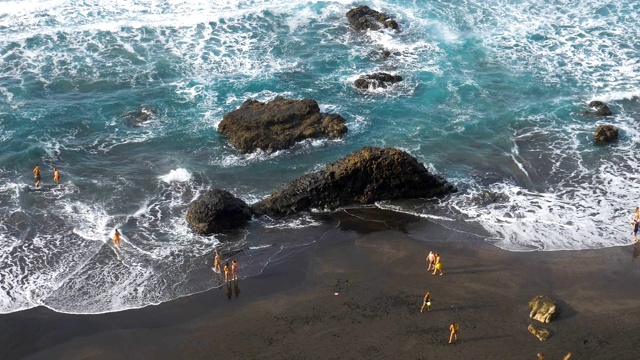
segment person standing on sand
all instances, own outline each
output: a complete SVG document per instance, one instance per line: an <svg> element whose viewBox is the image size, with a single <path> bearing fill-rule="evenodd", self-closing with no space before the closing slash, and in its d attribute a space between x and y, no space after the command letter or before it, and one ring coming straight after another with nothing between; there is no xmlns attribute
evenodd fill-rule
<svg viewBox="0 0 640 360"><path fill-rule="evenodd" d="M428 267L427 271L431 271L433 268L435 264L435 256L433 252L431 250L426 258L427 263L428 261Z"/></svg>
<svg viewBox="0 0 640 360"><path fill-rule="evenodd" d="M229 276L231 272L231 271L228 261L224 267L225 281L226 282L230 281L229 280Z"/></svg>
<svg viewBox="0 0 640 360"><path fill-rule="evenodd" d="M218 250L215 251L214 266L214 271L215 271L219 273L221 272L220 264L221 266L221 256Z"/></svg>
<svg viewBox="0 0 640 360"><path fill-rule="evenodd" d="M238 280L238 270L239 264L234 260L232 260L232 276L233 280Z"/></svg>
<svg viewBox="0 0 640 360"><path fill-rule="evenodd" d="M443 275L441 259L441 257L439 253L436 253L435 258L435 263L434 270L432 274L433 275L435 275L438 270L440 271L440 275Z"/></svg>
<svg viewBox="0 0 640 360"><path fill-rule="evenodd" d="M449 328L450 332L450 336L449 343L450 345L454 340L457 341L458 339L458 335L459 325L454 322L452 322Z"/></svg>
<svg viewBox="0 0 640 360"><path fill-rule="evenodd" d="M427 310L429 313L431 304L430 296L430 292L428 289L423 300L423 304L420 310L420 311L422 314L425 307L426 305L427 309Z"/></svg>
<svg viewBox="0 0 640 360"><path fill-rule="evenodd" d="M120 245L121 237L120 233L116 227L115 232L113 238L114 245L118 248L120 249Z"/></svg>
<svg viewBox="0 0 640 360"><path fill-rule="evenodd" d="M54 183L58 184L59 183L60 175L58 169L54 167L54 174L53 179Z"/></svg>
<svg viewBox="0 0 640 360"><path fill-rule="evenodd" d="M637 234L640 229L640 220L637 220L633 222L633 230L632 232L634 240L634 244L638 242Z"/></svg>
<svg viewBox="0 0 640 360"><path fill-rule="evenodd" d="M40 182L41 174L40 169L38 164L36 164L36 165L32 172L34 173L35 186L38 187L40 186Z"/></svg>

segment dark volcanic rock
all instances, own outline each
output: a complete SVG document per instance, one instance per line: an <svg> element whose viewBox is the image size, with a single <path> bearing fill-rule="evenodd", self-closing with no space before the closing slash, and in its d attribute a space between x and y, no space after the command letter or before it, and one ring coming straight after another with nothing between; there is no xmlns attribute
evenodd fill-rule
<svg viewBox="0 0 640 360"><path fill-rule="evenodd" d="M365 147L329 165L322 171L305 175L292 182L266 199L252 206L256 214L267 214L273 216L280 216L307 210L311 208L323 208L332 209L351 204L368 204L381 200L408 198L430 197L447 194L456 191L455 187L439 176L430 174L425 167L410 155L400 150L389 148L384 149L371 147Z"/></svg>
<svg viewBox="0 0 640 360"><path fill-rule="evenodd" d="M592 101L587 105L591 108L590 109L587 113L589 114L601 116L608 116L612 114L612 112L608 106L608 105L600 101Z"/></svg>
<svg viewBox="0 0 640 360"><path fill-rule="evenodd" d="M338 138L348 131L344 124L346 120L338 114L329 114L321 113L317 102L311 99L293 100L278 96L268 103L264 103L249 99L244 102L241 107L225 115L218 127L218 131L229 139L232 145L239 151L243 153L253 152L258 149L271 152L292 147L296 142L311 138L326 138L331 139Z"/></svg>
<svg viewBox="0 0 640 360"><path fill-rule="evenodd" d="M362 5L350 10L346 13L350 26L355 29L361 31L370 29L373 30L378 30L384 27L385 28L398 29L399 27L396 21L392 19L386 14L373 10L367 6Z"/></svg>
<svg viewBox="0 0 640 360"><path fill-rule="evenodd" d="M402 81L402 77L398 75L393 75L386 73L378 73L370 74L362 76L354 82L354 86L360 89L377 88L385 88L389 85L393 84L397 82Z"/></svg>
<svg viewBox="0 0 640 360"><path fill-rule="evenodd" d="M618 129L611 125L599 125L596 130L594 134L595 140L597 142L610 142L616 140L618 137Z"/></svg>
<svg viewBox="0 0 640 360"><path fill-rule="evenodd" d="M224 190L215 189L209 191L190 204L187 212L186 219L192 230L200 234L205 235L239 227L251 219L252 215L251 209L245 202Z"/></svg>
<svg viewBox="0 0 640 360"><path fill-rule="evenodd" d="M143 106L140 110L134 111L129 112L124 115L125 121L128 125L133 126L138 126L143 124L153 119L156 115L156 111L153 107L147 106Z"/></svg>

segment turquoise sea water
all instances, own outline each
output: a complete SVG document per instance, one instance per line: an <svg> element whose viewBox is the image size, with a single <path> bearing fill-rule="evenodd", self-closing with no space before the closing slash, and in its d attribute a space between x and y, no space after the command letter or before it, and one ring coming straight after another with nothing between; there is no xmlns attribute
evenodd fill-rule
<svg viewBox="0 0 640 360"><path fill-rule="evenodd" d="M246 275L254 274L291 249L320 238L325 230L318 212L284 220L259 219L237 233L203 238L188 231L184 217L188 204L208 188L225 188L251 204L290 181L364 146L400 147L458 186L460 192L435 204L423 200L378 203L378 207L424 217L461 232L467 224L484 228L489 235L484 240L510 251L587 249L630 244L631 212L638 204L640 92L640 3L633 1L365 1L251 0L215 1L50 1L0 1L0 314L44 305L61 312L100 313L144 306L203 291L219 284L209 268L214 247L243 251L237 255ZM224 114L237 108L247 97L265 102L276 96L316 99L325 112L337 112L347 119L349 134L341 141L309 141L279 153L238 155L215 129ZM349 28L344 13L360 3L385 12L398 21L402 31L356 32ZM405 81L385 90L357 92L351 84L361 75L381 71L402 75ZM592 143L595 126L607 123L620 128L620 140L604 147ZM604 100L615 113L607 118L583 115L590 100ZM144 107L156 109L156 116L138 127L126 115ZM470 199L483 190L502 195L499 202L476 206ZM121 227L125 240L120 260L110 246L111 233ZM44 189L34 190L31 171L37 162L42 168ZM53 166L61 169L62 185L51 184ZM392 52L386 60L379 57L383 49Z"/></svg>

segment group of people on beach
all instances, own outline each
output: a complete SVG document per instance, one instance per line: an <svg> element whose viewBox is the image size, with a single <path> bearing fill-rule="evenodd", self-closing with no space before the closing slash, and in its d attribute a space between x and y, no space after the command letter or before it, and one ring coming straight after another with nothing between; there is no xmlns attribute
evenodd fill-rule
<svg viewBox="0 0 640 360"><path fill-rule="evenodd" d="M440 271L440 276L443 276L441 257L440 253L435 253L432 251L430 251L426 258L428 265L427 271L430 272L433 270L432 275L436 275L437 272ZM459 325L453 320L449 327L450 335L448 343L450 344L458 340ZM423 298L423 303L420 311L422 314L426 306L427 312L431 311L431 295L430 290L428 290Z"/></svg>
<svg viewBox="0 0 640 360"><path fill-rule="evenodd" d="M35 187L40 187L41 181L41 172L40 168L38 164L36 164L36 165L32 172L34 176L35 183ZM58 184L60 179L60 175L59 171L55 166L53 169L53 179L54 183Z"/></svg>
<svg viewBox="0 0 640 360"><path fill-rule="evenodd" d="M232 259L231 266L230 266L228 261L224 267L224 272L225 282L234 281L238 281L238 271L239 265L237 261ZM217 273L221 273L221 255L218 250L216 250L214 260L214 264L213 268Z"/></svg>

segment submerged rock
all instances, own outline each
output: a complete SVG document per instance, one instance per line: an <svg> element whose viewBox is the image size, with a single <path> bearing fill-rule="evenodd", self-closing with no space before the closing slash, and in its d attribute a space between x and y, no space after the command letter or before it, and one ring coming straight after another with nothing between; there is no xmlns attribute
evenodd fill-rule
<svg viewBox="0 0 640 360"><path fill-rule="evenodd" d="M597 101L591 101L588 105L590 109L586 112L589 114L600 116L607 116L612 115L612 112L608 106L608 105L603 102L599 101L595 100Z"/></svg>
<svg viewBox="0 0 640 360"><path fill-rule="evenodd" d="M348 131L343 117L337 114L329 114L321 113L317 102L311 99L293 100L278 96L268 103L264 103L249 99L244 102L241 107L225 115L219 125L218 130L222 135L226 136L234 147L242 153L248 153L260 149L270 153L275 151L292 147L297 142L311 138L323 138L332 139L339 138Z"/></svg>
<svg viewBox="0 0 640 360"><path fill-rule="evenodd" d="M613 141L617 139L619 135L619 130L612 125L599 125L594 133L594 137L596 142L609 142Z"/></svg>
<svg viewBox="0 0 640 360"><path fill-rule="evenodd" d="M142 106L140 110L134 111L130 111L124 115L125 121L128 125L133 126L139 126L151 120L155 117L156 113L156 109L152 107L148 106Z"/></svg>
<svg viewBox="0 0 640 360"><path fill-rule="evenodd" d="M399 27L397 22L384 13L379 12L364 5L362 5L347 11L346 16L350 25L354 29L362 31L367 30L379 30L382 28L389 28L397 30Z"/></svg>
<svg viewBox="0 0 640 360"><path fill-rule="evenodd" d="M530 318L537 320L544 323L548 323L554 319L559 315L560 311L557 305L556 301L548 297L542 295L538 295L533 299L529 302L529 307L532 309L530 313Z"/></svg>
<svg viewBox="0 0 640 360"><path fill-rule="evenodd" d="M401 76L397 75L393 75L386 73L381 72L379 73L375 73L362 76L359 79L355 80L354 85L356 88L363 89L374 88L372 89L381 88L385 88L388 86L403 80Z"/></svg>
<svg viewBox="0 0 640 360"><path fill-rule="evenodd" d="M258 214L267 214L273 216L287 215L315 208L333 209L352 204L370 204L376 201L395 199L431 197L442 195L457 191L455 187L440 176L431 174L421 163L407 153L397 149L388 148L365 147L327 166L324 170L302 176L267 198L253 205L253 210Z"/></svg>
<svg viewBox="0 0 640 360"><path fill-rule="evenodd" d="M252 218L252 213L251 208L242 200L224 190L215 189L209 191L190 204L186 215L186 219L192 230L200 234L206 235L236 228L243 225Z"/></svg>
<svg viewBox="0 0 640 360"><path fill-rule="evenodd" d="M474 205L478 205L482 206L497 202L503 201L507 199L507 196L503 194L486 190L478 193L471 197L471 201Z"/></svg>

